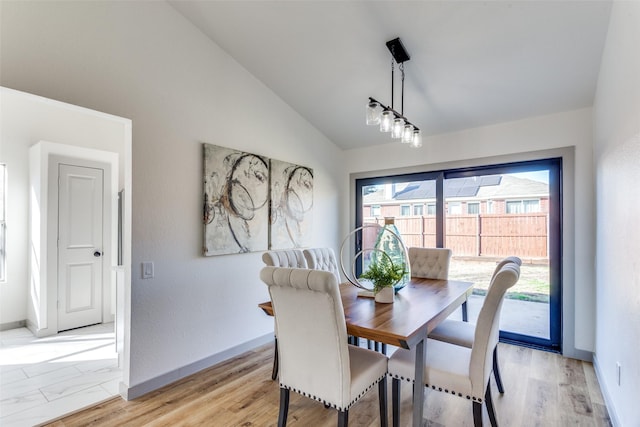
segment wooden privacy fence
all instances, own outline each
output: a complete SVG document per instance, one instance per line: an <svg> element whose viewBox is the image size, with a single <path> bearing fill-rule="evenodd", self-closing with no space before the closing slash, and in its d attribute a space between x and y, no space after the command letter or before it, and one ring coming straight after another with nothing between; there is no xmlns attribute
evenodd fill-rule
<svg viewBox="0 0 640 427"><path fill-rule="evenodd" d="M548 213L526 213L524 214L489 214L467 215L447 215L445 222L445 247L452 249L454 256L490 256L501 257L515 254L523 258L548 258ZM434 216L404 216L395 218L395 224L401 235L406 246L431 247L436 247L435 233L436 225ZM363 247L374 247L376 236L374 227L365 228L365 234L363 238ZM384 226L384 218L366 217L363 223L377 223Z"/></svg>

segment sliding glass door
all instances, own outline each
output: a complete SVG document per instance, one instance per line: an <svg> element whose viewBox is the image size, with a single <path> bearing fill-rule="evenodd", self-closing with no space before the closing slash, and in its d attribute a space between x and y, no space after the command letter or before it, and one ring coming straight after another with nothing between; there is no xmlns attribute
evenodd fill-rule
<svg viewBox="0 0 640 427"><path fill-rule="evenodd" d="M383 224L385 217L392 217L407 246L435 247L447 247L453 250L449 278L474 282L475 290L469 301L469 321L474 322L481 306L496 262L507 256L519 256L523 262L519 283L506 295L501 318L501 339L514 341L560 351L561 335L561 229L561 159L550 159L537 161L414 174L371 178L356 181L356 222L358 226L370 223ZM364 235L356 243L356 252L367 246L376 237Z"/></svg>

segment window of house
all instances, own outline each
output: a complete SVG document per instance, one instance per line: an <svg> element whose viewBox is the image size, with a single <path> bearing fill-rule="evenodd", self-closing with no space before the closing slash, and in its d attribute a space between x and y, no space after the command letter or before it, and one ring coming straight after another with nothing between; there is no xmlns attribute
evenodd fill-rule
<svg viewBox="0 0 640 427"><path fill-rule="evenodd" d="M400 216L409 216L411 211L410 209L410 205L401 205L400 208Z"/></svg>
<svg viewBox="0 0 640 427"><path fill-rule="evenodd" d="M371 208L371 215L372 217L376 217L381 216L381 206L379 205L372 205Z"/></svg>
<svg viewBox="0 0 640 427"><path fill-rule="evenodd" d="M427 204L427 215L431 215L435 216L436 214L436 205L434 204Z"/></svg>
<svg viewBox="0 0 640 427"><path fill-rule="evenodd" d="M474 214L476 215L480 213L480 204L478 203L467 203L467 213L470 214Z"/></svg>
<svg viewBox="0 0 640 427"><path fill-rule="evenodd" d="M0 164L0 281L6 281L6 215L6 194L7 190L6 185L6 164Z"/></svg>
<svg viewBox="0 0 640 427"><path fill-rule="evenodd" d="M458 215L462 213L462 207L460 202L450 202L447 204L448 214L454 215Z"/></svg>
<svg viewBox="0 0 640 427"><path fill-rule="evenodd" d="M414 205L413 206L413 215L418 216L423 216L424 206L423 204L416 204Z"/></svg>
<svg viewBox="0 0 640 427"><path fill-rule="evenodd" d="M538 200L523 200L523 208L525 213L535 213L540 212L540 201Z"/></svg>
<svg viewBox="0 0 640 427"><path fill-rule="evenodd" d="M523 213L522 212L522 205L521 201L507 201L506 204L506 213L513 214Z"/></svg>
<svg viewBox="0 0 640 427"><path fill-rule="evenodd" d="M495 212L493 212L494 208L494 205L492 200L487 200L487 213L490 214Z"/></svg>
<svg viewBox="0 0 640 427"><path fill-rule="evenodd" d="M540 212L540 205L539 200L516 200L512 201L506 201L506 213L513 214L527 213L531 213Z"/></svg>

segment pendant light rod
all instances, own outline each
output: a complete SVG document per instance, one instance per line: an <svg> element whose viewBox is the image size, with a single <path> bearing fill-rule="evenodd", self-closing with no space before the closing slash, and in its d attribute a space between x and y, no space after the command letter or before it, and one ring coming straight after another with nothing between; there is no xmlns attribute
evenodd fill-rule
<svg viewBox="0 0 640 427"><path fill-rule="evenodd" d="M404 66L402 62L399 66L399 68L401 72L401 113L404 114L404 81L405 79Z"/></svg>
<svg viewBox="0 0 640 427"><path fill-rule="evenodd" d="M391 62L391 106L393 110L394 104L394 85L394 70L395 66L394 59L392 59Z"/></svg>

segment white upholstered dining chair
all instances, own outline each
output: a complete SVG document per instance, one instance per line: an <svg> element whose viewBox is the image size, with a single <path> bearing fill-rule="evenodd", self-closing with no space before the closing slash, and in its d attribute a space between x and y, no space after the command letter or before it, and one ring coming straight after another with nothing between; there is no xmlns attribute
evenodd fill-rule
<svg viewBox="0 0 640 427"><path fill-rule="evenodd" d="M473 418L475 427L482 426L482 403L486 404L491 426L496 427L497 421L491 398L489 380L492 369L492 353L498 342L500 310L506 291L518 281L520 270L518 263L510 262L503 266L493 278L478 318L474 333L473 347L469 348L431 339L428 340L425 362L424 378L418 379L428 388L465 398L473 402ZM389 374L393 379L392 387L393 413L393 426L399 425L400 380L414 382L415 362L415 351L399 349L389 358Z"/></svg>
<svg viewBox="0 0 640 427"><path fill-rule="evenodd" d="M302 249L289 249L285 250L273 250L263 253L262 259L266 266L300 268L307 268L307 263L304 255ZM277 347L278 345L276 329L274 325L274 332L275 346L272 373L272 380L276 380L278 373L278 362L279 364Z"/></svg>
<svg viewBox="0 0 640 427"><path fill-rule="evenodd" d="M340 276L338 261L332 248L310 248L302 250L307 263L308 268L312 269L328 271L333 273L336 277L338 283L341 283L341 274ZM350 342L356 345L359 341L359 337L352 336ZM372 349L374 345L373 341L368 340L368 348ZM377 349L379 346L375 345Z"/></svg>
<svg viewBox="0 0 640 427"><path fill-rule="evenodd" d="M266 266L301 268L308 268L307 262L302 250L300 249L289 249L285 250L273 250L262 253L262 259Z"/></svg>
<svg viewBox="0 0 640 427"><path fill-rule="evenodd" d="M441 323L429 334L429 338L465 347L472 348L474 339L475 329L475 325L470 323L452 319L446 319ZM496 344L493 351L493 372L499 393L504 393L504 388L500 373L498 361L498 348ZM514 256L509 256L497 263L492 276L491 281L504 265L511 262L521 266L521 259Z"/></svg>
<svg viewBox="0 0 640 427"><path fill-rule="evenodd" d="M317 270L330 271L336 276L338 283L340 283L341 279L338 262L334 252L332 248L310 248L302 250L307 263L308 268Z"/></svg>
<svg viewBox="0 0 640 427"><path fill-rule="evenodd" d="M435 248L409 247L408 251L411 274L412 277L416 277L434 279L448 279L450 261L452 253L451 249L445 248Z"/></svg>
<svg viewBox="0 0 640 427"><path fill-rule="evenodd" d="M337 280L331 272L306 269L263 267L259 277L268 286L273 306L278 333L280 368L279 380L280 386L280 405L278 426L286 426L290 390L320 402L338 410L338 426L348 425L348 411L352 405L377 384L378 388L381 426L387 426L386 389L387 357L379 353L347 344L347 333L343 307Z"/></svg>

